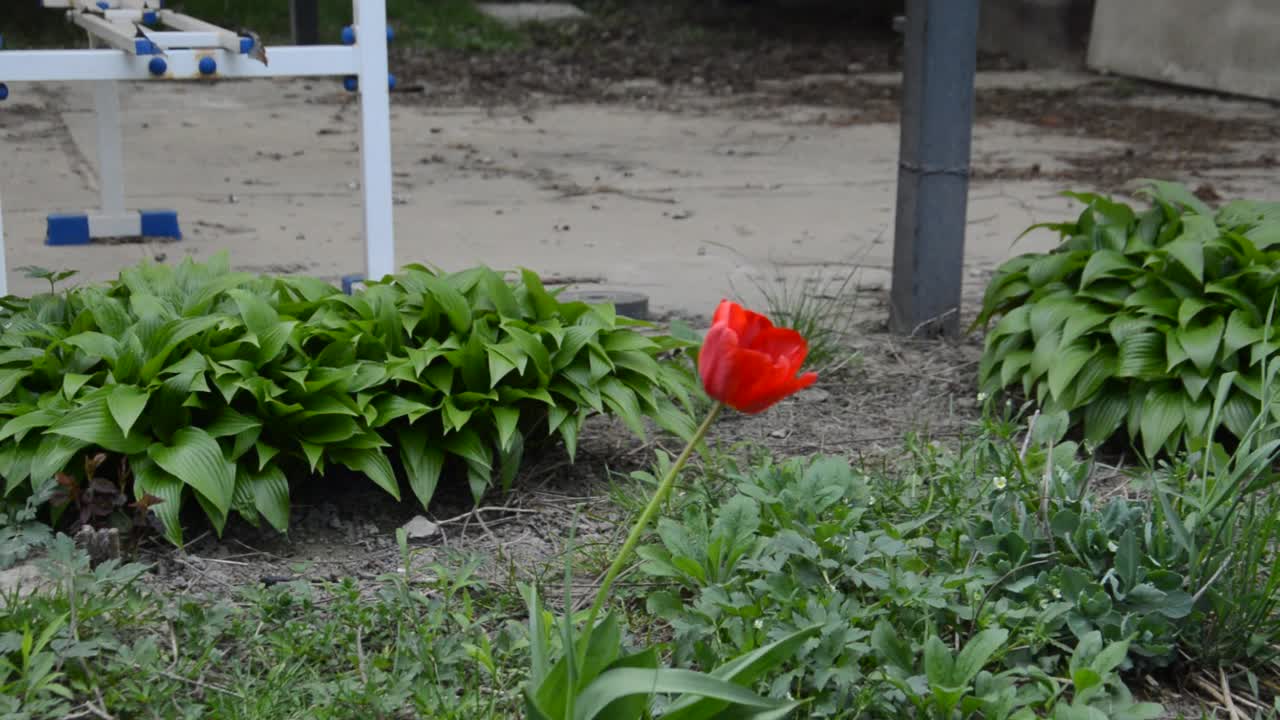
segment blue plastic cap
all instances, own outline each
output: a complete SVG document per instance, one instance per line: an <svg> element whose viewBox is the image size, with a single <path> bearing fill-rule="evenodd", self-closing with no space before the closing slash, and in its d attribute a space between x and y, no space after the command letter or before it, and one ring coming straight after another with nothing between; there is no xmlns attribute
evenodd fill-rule
<svg viewBox="0 0 1280 720"><path fill-rule="evenodd" d="M240 37L240 54L249 54L254 48L255 43L253 37Z"/></svg>
<svg viewBox="0 0 1280 720"><path fill-rule="evenodd" d="M0 82L0 101L3 101L7 99L9 95L9 90L6 84Z"/></svg>
<svg viewBox="0 0 1280 720"><path fill-rule="evenodd" d="M137 55L153 55L158 54L158 49L149 39L135 39L135 51Z"/></svg>
<svg viewBox="0 0 1280 720"><path fill-rule="evenodd" d="M154 75L163 75L167 70L167 63L162 57L153 57L148 64L149 71Z"/></svg>
<svg viewBox="0 0 1280 720"><path fill-rule="evenodd" d="M3 35L0 35L0 49L3 49L4 46Z"/></svg>
<svg viewBox="0 0 1280 720"><path fill-rule="evenodd" d="M395 35L395 31L391 26L387 26L387 42L389 43L393 42Z"/></svg>
<svg viewBox="0 0 1280 720"><path fill-rule="evenodd" d="M214 58L206 56L201 58L198 63L199 72L205 75L211 75L217 72L217 64Z"/></svg>
<svg viewBox="0 0 1280 720"><path fill-rule="evenodd" d="M153 237L168 238L178 240L182 238L177 212L168 210L142 210L140 214L140 223L141 235L145 237Z"/></svg>
<svg viewBox="0 0 1280 720"><path fill-rule="evenodd" d="M345 45L353 45L356 40L355 30L353 26L344 26L341 31L341 36L340 34L341 42Z"/></svg>
<svg viewBox="0 0 1280 720"><path fill-rule="evenodd" d="M388 76L388 86L389 90L394 90L396 86L397 82L396 75L389 73Z"/></svg>
<svg viewBox="0 0 1280 720"><path fill-rule="evenodd" d="M358 77L354 76L348 76L343 79L343 85L346 90L350 92L355 92L358 88Z"/></svg>
<svg viewBox="0 0 1280 720"><path fill-rule="evenodd" d="M152 25L157 23L159 18L157 11L144 11L142 18L143 24Z"/></svg>
<svg viewBox="0 0 1280 720"><path fill-rule="evenodd" d="M98 8L103 9L101 10L106 10L110 8L110 3L105 0L99 0L96 4Z"/></svg>

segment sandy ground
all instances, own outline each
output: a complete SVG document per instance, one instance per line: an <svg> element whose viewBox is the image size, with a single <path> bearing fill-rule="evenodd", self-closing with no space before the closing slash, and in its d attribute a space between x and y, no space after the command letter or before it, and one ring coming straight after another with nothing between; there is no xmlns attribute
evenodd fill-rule
<svg viewBox="0 0 1280 720"><path fill-rule="evenodd" d="M642 80L617 83L606 102L525 102L509 105L434 104L429 93L398 94L393 109L396 252L398 263L423 262L454 269L477 263L504 268L523 266L584 286L643 291L657 312L705 313L719 298L773 277L861 269L858 282L867 290L886 287L891 263L898 138L895 73L854 73L770 81L761 91L724 97L690 87L670 89ZM127 194L132 207L177 209L186 237L179 243L107 244L62 249L43 245L47 214L88 209L96 205L96 134L88 85L16 85L0 112L0 176L10 292L29 293L41 287L16 269L28 265L79 270L81 280L102 280L145 258L168 260L228 251L235 267L251 271L305 273L331 279L363 270L357 106L334 82L258 81L207 86L158 83L123 84ZM1153 89L1121 96L1096 76L1065 73L993 72L981 74L966 245L967 286L975 292L993 267L1014 252L1047 248L1054 238L1042 232L1012 244L1024 227L1076 212L1058 190L1113 184L1133 168L1135 139L1078 120L1094 106L1116 116L1163 109L1241 128L1240 138L1216 137L1212 152L1183 153L1180 167L1155 169L1224 195L1280 196L1269 168L1280 153L1280 133L1267 133L1268 105ZM857 105L815 105L814 95L839 99L841 90ZM996 92L1009 96L998 109L983 113L982 103ZM1193 150L1205 141L1189 131L1184 139ZM1150 131L1166 116L1154 113ZM1138 160L1152 156L1138 144Z"/></svg>

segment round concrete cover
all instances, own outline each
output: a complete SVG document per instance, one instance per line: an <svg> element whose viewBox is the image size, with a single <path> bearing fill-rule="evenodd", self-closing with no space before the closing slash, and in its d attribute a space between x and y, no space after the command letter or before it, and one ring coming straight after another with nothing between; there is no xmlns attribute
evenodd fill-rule
<svg viewBox="0 0 1280 720"><path fill-rule="evenodd" d="M568 302L584 302L589 304L612 303L615 307L618 314L631 318L641 320L648 320L648 310L649 300L647 296L636 292L601 289L591 289L589 290L569 290L562 293L557 297L562 300Z"/></svg>

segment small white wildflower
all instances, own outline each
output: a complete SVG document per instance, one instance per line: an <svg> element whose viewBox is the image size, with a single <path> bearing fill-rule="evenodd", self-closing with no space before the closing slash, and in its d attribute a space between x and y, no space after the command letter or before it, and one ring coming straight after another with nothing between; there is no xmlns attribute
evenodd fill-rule
<svg viewBox="0 0 1280 720"><path fill-rule="evenodd" d="M877 500L875 496L873 495L868 497L867 502L867 506L871 506L875 504Z"/></svg>
<svg viewBox="0 0 1280 720"><path fill-rule="evenodd" d="M1115 541L1108 541L1108 547L1109 551L1113 553L1117 552L1118 546Z"/></svg>
<svg viewBox="0 0 1280 720"><path fill-rule="evenodd" d="M996 476L993 481L993 485L996 490L1004 490L1007 486L1008 481L1006 477L1002 476Z"/></svg>
<svg viewBox="0 0 1280 720"><path fill-rule="evenodd" d="M1055 599L1061 599L1062 595L1061 590L1057 588L1052 588L1051 593Z"/></svg>
<svg viewBox="0 0 1280 720"><path fill-rule="evenodd" d="M764 623L762 619L758 619L754 621L753 625L756 630L762 630L764 627Z"/></svg>
<svg viewBox="0 0 1280 720"><path fill-rule="evenodd" d="M989 397L987 393L983 392L979 392L977 395L977 402L982 403L986 401Z"/></svg>

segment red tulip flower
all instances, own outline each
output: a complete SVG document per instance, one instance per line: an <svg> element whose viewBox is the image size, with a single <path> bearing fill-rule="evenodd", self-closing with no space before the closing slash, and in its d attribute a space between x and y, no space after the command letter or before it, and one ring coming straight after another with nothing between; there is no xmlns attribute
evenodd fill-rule
<svg viewBox="0 0 1280 720"><path fill-rule="evenodd" d="M817 373L798 374L808 353L807 341L795 330L775 327L766 317L726 300L719 305L714 315L712 327L706 336L699 357L699 371L704 388L710 397L741 412L752 414L759 413L788 396L813 384L817 379Z"/></svg>
<svg viewBox="0 0 1280 720"><path fill-rule="evenodd" d="M675 480L697 445L701 442L724 406L752 414L759 413L788 396L813 384L817 379L817 373L798 374L808 353L807 341L795 330L775 327L766 317L726 300L721 303L714 314L712 327L705 338L699 357L699 370L704 388L710 397L717 401L675 461L668 469L602 580L588 614L583 643L590 638L595 621L606 602L613 584L634 552L646 528L651 524L674 487ZM580 651L587 652L584 643Z"/></svg>

